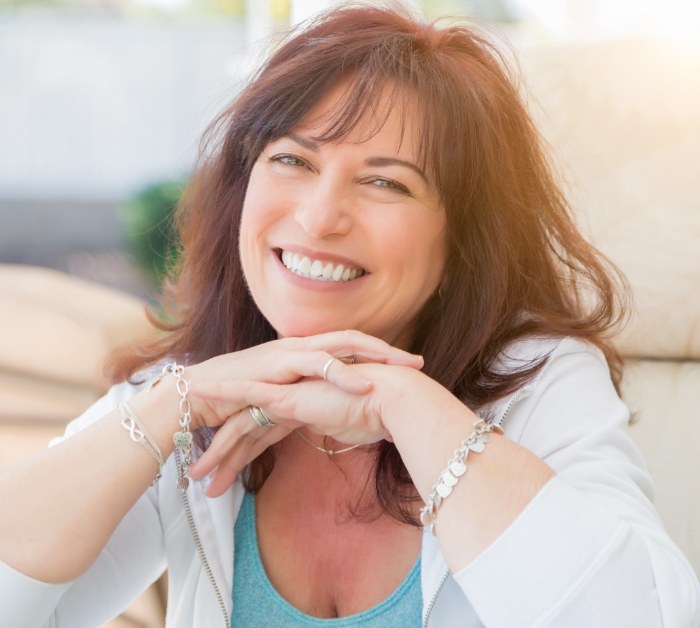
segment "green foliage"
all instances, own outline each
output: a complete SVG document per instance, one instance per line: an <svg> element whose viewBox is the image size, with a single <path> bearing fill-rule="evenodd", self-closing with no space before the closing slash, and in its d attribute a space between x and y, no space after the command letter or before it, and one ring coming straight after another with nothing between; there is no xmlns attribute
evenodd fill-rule
<svg viewBox="0 0 700 628"><path fill-rule="evenodd" d="M245 16L245 0L215 0L214 4L215 10L224 15L228 15L241 18Z"/></svg>
<svg viewBox="0 0 700 628"><path fill-rule="evenodd" d="M143 270L158 286L178 257L178 243L173 221L175 209L185 186L184 180L162 182L146 187L127 203L122 214L125 233L130 251Z"/></svg>

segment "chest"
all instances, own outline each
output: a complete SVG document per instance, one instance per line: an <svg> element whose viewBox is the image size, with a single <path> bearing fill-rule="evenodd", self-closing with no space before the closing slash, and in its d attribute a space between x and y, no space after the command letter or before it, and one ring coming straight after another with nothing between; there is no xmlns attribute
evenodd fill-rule
<svg viewBox="0 0 700 628"><path fill-rule="evenodd" d="M303 490L292 500L274 500L274 493L262 491L255 499L255 528L260 559L268 579L277 592L296 609L313 616L325 618L340 617L360 613L383 602L401 586L415 565L420 553L421 533L419 529L398 522L384 514L366 512L341 491L325 491L305 497Z"/></svg>

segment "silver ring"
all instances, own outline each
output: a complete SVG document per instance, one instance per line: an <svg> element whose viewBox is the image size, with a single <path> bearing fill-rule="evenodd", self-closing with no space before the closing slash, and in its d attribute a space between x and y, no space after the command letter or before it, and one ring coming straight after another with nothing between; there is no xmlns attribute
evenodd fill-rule
<svg viewBox="0 0 700 628"><path fill-rule="evenodd" d="M252 418L258 426L263 427L271 427L277 424L266 416L260 407L254 406L249 406L248 408Z"/></svg>
<svg viewBox="0 0 700 628"><path fill-rule="evenodd" d="M327 377L330 366L338 359L334 357L331 357L325 364L323 368L322 375L323 379L327 381L328 381Z"/></svg>

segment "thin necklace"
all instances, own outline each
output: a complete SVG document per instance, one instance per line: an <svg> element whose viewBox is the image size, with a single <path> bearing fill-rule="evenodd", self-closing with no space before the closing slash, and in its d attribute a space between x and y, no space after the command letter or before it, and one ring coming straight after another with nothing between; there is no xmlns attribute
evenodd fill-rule
<svg viewBox="0 0 700 628"><path fill-rule="evenodd" d="M329 449L319 446L314 443L306 437L299 431L295 429L295 433L304 441L317 450L330 456L333 456L347 452L357 448L361 446L360 444L351 446L341 449L337 450Z"/></svg>

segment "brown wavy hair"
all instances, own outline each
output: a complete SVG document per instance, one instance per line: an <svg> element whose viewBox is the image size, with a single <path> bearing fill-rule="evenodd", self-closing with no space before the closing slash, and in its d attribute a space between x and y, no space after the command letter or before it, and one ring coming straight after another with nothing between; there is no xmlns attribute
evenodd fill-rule
<svg viewBox="0 0 700 628"><path fill-rule="evenodd" d="M410 350L425 356L425 372L474 409L514 391L543 366L544 358L505 374L496 367L496 359L511 342L530 336L573 336L590 341L603 350L617 384L621 361L608 340L622 313L617 271L579 234L507 64L491 41L472 27L421 23L402 8L355 5L329 11L289 35L231 104L210 127L203 142L201 161L178 208L177 219L182 254L164 294L168 323L151 318L156 327L167 333L156 342L114 356L110 367L115 380L121 380L167 356L195 363L219 354L238 351L276 338L276 332L258 310L248 291L239 258L238 231L246 187L253 164L267 144L294 129L322 96L341 79L350 79L350 87L323 139L329 141L343 139L369 111L374 111L389 86L394 106L418 105L420 160L434 180L446 212L448 239L447 263L442 287L418 313ZM397 520L417 524L412 506L418 495L393 443L376 444L375 488L380 506ZM249 490L259 490L275 462L270 450L250 464L243 477Z"/></svg>

